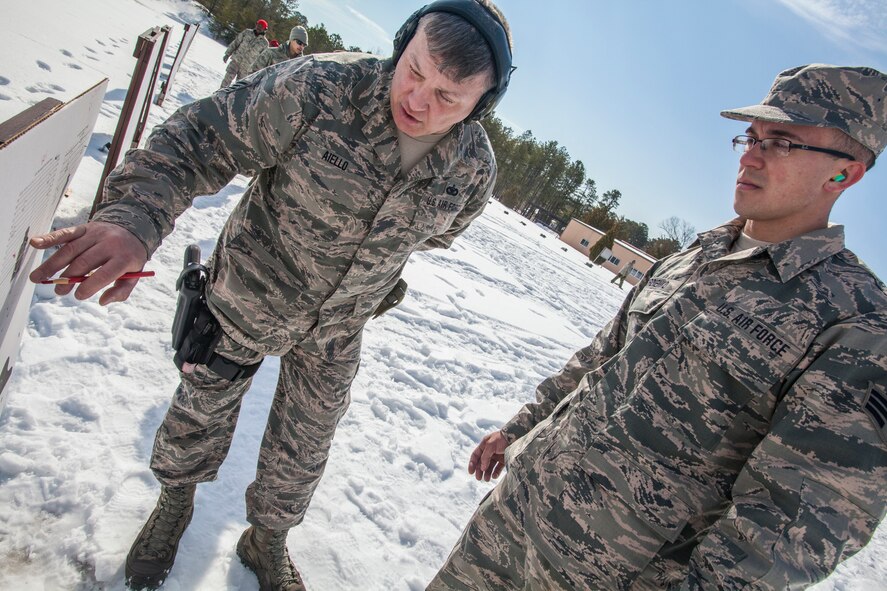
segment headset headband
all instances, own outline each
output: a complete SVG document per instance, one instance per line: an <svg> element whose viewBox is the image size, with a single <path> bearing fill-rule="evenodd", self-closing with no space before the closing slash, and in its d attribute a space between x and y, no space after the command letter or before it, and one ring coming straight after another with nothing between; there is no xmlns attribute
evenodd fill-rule
<svg viewBox="0 0 887 591"><path fill-rule="evenodd" d="M474 27L485 40L491 51L496 72L495 86L481 97L474 109L465 120L478 120L490 114L502 99L508 87L512 70L512 55L504 25L487 9L475 0L438 0L419 9L406 21L395 36L392 61L396 64L417 29L420 18L432 12L445 12L461 17Z"/></svg>

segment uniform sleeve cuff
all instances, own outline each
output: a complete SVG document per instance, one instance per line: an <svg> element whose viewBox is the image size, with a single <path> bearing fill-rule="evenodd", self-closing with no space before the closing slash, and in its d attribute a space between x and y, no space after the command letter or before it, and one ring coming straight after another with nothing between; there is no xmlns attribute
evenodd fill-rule
<svg viewBox="0 0 887 591"><path fill-rule="evenodd" d="M148 213L140 209L112 204L102 209L95 214L92 221L97 221L115 224L127 230L140 240L145 248L148 260L159 246L162 239L154 221Z"/></svg>
<svg viewBox="0 0 887 591"><path fill-rule="evenodd" d="M500 430L506 441L509 445L518 439L519 439L528 433L530 429L520 420L521 416L516 416L504 425Z"/></svg>

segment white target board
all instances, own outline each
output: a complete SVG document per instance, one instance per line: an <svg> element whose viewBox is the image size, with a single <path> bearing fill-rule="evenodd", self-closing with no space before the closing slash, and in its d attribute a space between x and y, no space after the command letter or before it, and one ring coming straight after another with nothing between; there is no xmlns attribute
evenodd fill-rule
<svg viewBox="0 0 887 591"><path fill-rule="evenodd" d="M0 176L3 180L3 189L0 194L0 244L3 248L3 257L0 263L0 399L1 412L9 395L8 384L18 353L34 288L27 276L41 261L41 252L28 245L28 237L49 231L58 205L83 157L99 113L108 83L106 78L68 103L51 105L41 111L37 109L35 118L26 117L34 107L0 126Z"/></svg>

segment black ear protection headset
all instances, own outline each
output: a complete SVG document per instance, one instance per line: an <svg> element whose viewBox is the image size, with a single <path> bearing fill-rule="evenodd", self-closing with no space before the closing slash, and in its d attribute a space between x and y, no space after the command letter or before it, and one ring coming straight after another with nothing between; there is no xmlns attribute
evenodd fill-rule
<svg viewBox="0 0 887 591"><path fill-rule="evenodd" d="M505 95L512 71L512 56L504 26L494 15L475 0L438 0L423 7L410 16L395 36L394 43L393 64L397 63L407 45L416 32L420 19L427 14L433 12L444 12L456 15L468 21L484 38L491 50L496 70L495 85L481 97L474 109L465 120L478 120L490 114Z"/></svg>

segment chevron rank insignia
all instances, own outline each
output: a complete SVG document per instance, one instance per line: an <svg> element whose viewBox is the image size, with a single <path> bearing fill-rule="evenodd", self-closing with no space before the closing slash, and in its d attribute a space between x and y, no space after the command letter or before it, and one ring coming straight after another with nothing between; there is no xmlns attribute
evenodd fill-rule
<svg viewBox="0 0 887 591"><path fill-rule="evenodd" d="M887 443L887 395L882 391L872 386L864 402L864 408L869 415L883 440Z"/></svg>

